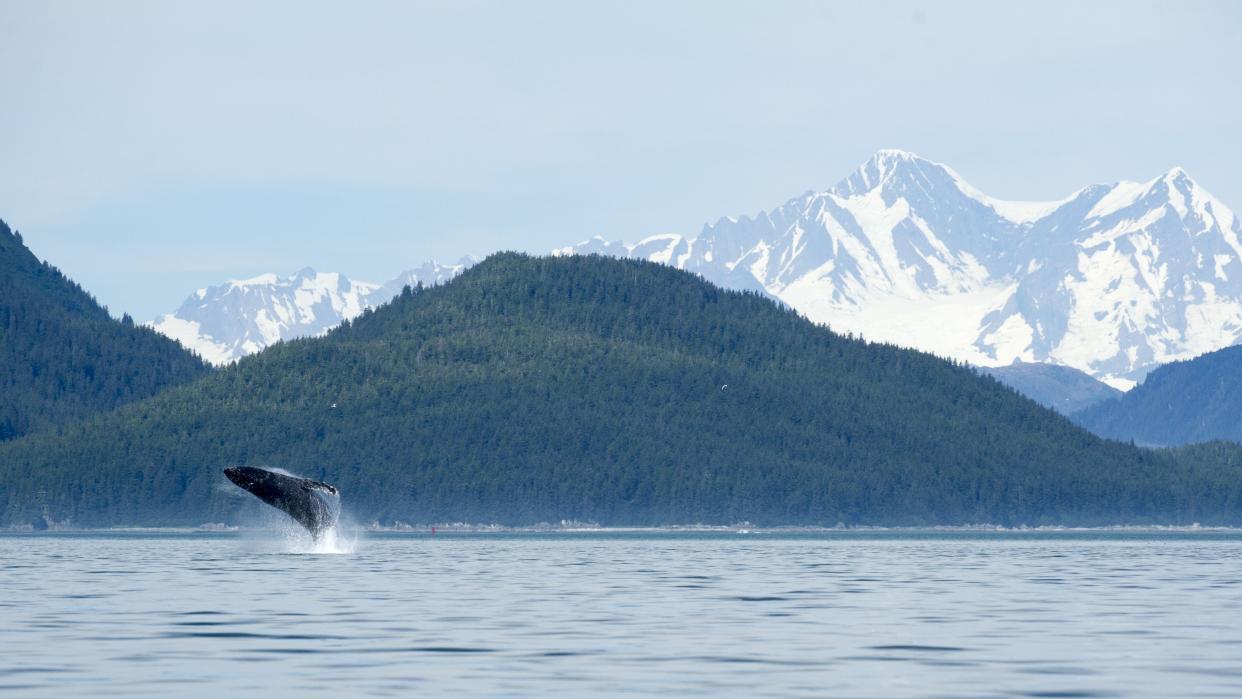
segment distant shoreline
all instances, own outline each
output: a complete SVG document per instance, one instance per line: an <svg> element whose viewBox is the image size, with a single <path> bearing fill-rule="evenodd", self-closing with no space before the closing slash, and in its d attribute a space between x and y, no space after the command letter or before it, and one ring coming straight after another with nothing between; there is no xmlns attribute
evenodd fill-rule
<svg viewBox="0 0 1242 699"><path fill-rule="evenodd" d="M940 534L950 535L985 534L1010 535L1035 534L1150 534L1242 533L1242 527L1185 525L1120 525L1093 527L1053 526L1023 527L1006 527L998 525L982 525L903 527L863 526L833 527L777 527L693 525L673 525L654 527L533 525L529 526L473 525L457 524L346 528L348 532L358 534L403 535L572 534L576 535L643 534L683 534L794 535L817 535L902 534L917 535ZM161 534L172 535L261 534L284 535L280 530L269 527L249 527L216 524L193 527L70 527L35 530L31 527L12 527L0 529L0 535L42 535L47 536L81 534Z"/></svg>

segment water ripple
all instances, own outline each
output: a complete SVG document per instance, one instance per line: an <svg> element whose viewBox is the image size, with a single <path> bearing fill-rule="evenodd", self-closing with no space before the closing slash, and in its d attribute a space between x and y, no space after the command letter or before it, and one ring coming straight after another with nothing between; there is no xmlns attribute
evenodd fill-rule
<svg viewBox="0 0 1242 699"><path fill-rule="evenodd" d="M738 535L654 532L623 534L381 535L361 541L352 555L324 556L267 551L234 534L154 535L111 533L46 536L0 535L0 609L0 690L12 697L139 695L202 697L233 696L608 696L612 695L955 698L1242 697L1242 633L1242 533L835 533Z"/></svg>

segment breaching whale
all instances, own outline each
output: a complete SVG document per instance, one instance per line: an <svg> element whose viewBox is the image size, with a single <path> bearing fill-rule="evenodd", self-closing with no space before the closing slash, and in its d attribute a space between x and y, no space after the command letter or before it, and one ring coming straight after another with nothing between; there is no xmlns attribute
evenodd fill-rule
<svg viewBox="0 0 1242 699"><path fill-rule="evenodd" d="M235 484L254 495L264 502L282 511L310 532L317 541L324 532L337 525L340 510L338 490L333 486L320 482L280 473L261 468L241 466L223 469L226 477Z"/></svg>

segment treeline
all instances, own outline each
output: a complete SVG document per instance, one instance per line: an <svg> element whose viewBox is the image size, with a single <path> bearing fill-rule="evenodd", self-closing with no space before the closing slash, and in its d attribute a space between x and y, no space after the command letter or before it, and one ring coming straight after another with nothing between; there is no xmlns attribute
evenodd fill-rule
<svg viewBox="0 0 1242 699"><path fill-rule="evenodd" d="M153 395L167 387L205 375L210 371L200 360L174 342L145 327L137 327L128 316L117 322L87 293L54 267L39 261L23 243L20 236L0 220L0 396L0 442L40 428L62 424Z"/></svg>
<svg viewBox="0 0 1242 699"><path fill-rule="evenodd" d="M1239 522L1242 464L1238 450L1224 445L1187 452L1151 451L1100 439L973 370L925 354L838 336L757 295L721 290L687 273L651 263L594 257L536 258L507 253L491 257L446 285L409 293L324 337L284 343L201 380L78 424L0 445L0 513L8 523L26 522L45 506L53 519L84 525L171 525L233 520L249 500L231 495L219 470L233 464L274 466L338 484L348 511L364 521L530 523L574 518L610 524L727 523L746 520L760 524L1070 524Z"/></svg>

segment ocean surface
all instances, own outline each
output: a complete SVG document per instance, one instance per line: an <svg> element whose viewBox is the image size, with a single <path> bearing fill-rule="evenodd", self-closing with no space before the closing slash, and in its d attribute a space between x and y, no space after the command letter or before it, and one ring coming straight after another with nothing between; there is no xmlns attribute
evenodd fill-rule
<svg viewBox="0 0 1242 699"><path fill-rule="evenodd" d="M594 697L632 695L735 697L1242 697L1242 533L1210 531L924 532L734 532L640 531L449 534L368 532L328 555L266 533L128 532L0 534L0 697L128 696L233 697L382 696Z"/></svg>

